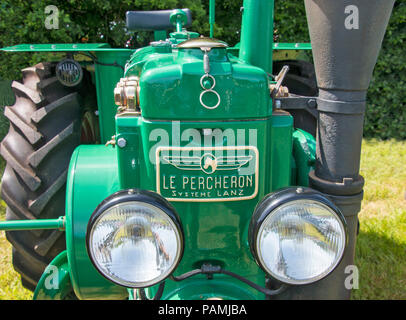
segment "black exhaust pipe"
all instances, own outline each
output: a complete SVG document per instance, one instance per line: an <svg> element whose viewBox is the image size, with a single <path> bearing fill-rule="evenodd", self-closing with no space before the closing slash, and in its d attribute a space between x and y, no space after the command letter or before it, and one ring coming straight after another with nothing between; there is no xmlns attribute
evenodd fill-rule
<svg viewBox="0 0 406 320"><path fill-rule="evenodd" d="M327 277L311 285L292 287L277 298L285 299L350 299L351 288L346 280L354 269L346 268L354 263L355 247L358 220L357 216L360 209L363 191L364 179L359 175L364 116L366 104L366 94L395 0L305 0L306 11L319 90L318 107L319 111L317 133L316 168L309 175L310 185L330 197L342 211L346 218L349 232L346 252L339 266Z"/></svg>
<svg viewBox="0 0 406 320"><path fill-rule="evenodd" d="M325 192L336 195L353 195L362 191L363 185L363 179L359 175L359 167L364 115L366 100L366 94L393 6L395 0L305 0L305 5L313 51L317 79L319 90L318 107L319 113L317 163L315 172L311 176L312 185L322 188Z"/></svg>

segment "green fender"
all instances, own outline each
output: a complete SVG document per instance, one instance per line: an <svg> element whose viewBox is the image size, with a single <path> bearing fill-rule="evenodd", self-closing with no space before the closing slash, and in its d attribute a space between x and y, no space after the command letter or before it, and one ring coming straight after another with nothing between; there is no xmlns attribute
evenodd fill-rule
<svg viewBox="0 0 406 320"><path fill-rule="evenodd" d="M120 190L119 183L117 163L117 149L110 146L106 147L103 145L80 145L72 155L67 180L66 205L66 245L72 284L76 296L80 299L126 299L128 296L126 289L114 284L103 277L95 268L91 262L86 249L86 232L89 219L96 207L108 196L119 190Z"/></svg>
<svg viewBox="0 0 406 320"><path fill-rule="evenodd" d="M316 158L316 141L314 137L309 133L305 131L300 129L296 129L293 134L293 155L295 160L296 168L296 181L292 181L292 185L305 186L309 186L309 182L308 175L310 171L314 169L315 162Z"/></svg>
<svg viewBox="0 0 406 320"><path fill-rule="evenodd" d="M35 300L65 300L75 296L71 293L73 293L73 288L71 282L70 276L70 272L67 255L67 251L65 250L58 255L48 266L45 270L39 281L34 293L33 298Z"/></svg>

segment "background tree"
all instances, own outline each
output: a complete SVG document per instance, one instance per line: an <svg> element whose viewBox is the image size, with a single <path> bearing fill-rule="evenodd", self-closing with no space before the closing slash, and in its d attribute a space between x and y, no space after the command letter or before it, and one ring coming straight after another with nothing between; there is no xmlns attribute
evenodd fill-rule
<svg viewBox="0 0 406 320"><path fill-rule="evenodd" d="M1 0L0 5L0 47L24 43L67 43L87 41L92 42L107 42L113 47L122 47L131 35L125 28L125 12L131 10L152 10L190 7L193 17L193 24L191 29L205 35L209 34L208 16L209 0L36 0ZM406 57L405 53L406 31L406 0L397 0L374 74L368 96L368 106L365 123L364 135L370 137L406 139L406 92L404 88L406 81ZM303 1L275 0L275 26L279 42L308 42L309 39ZM0 89L0 104L10 104L10 99L1 92L7 91L10 82L5 80L20 79L22 68L47 60L58 59L61 55L18 53L0 53L0 79L3 79ZM240 8L244 0L217 0L216 5L216 14L215 37L234 45L239 41L241 18ZM46 16L44 8L49 5L56 5L59 10L59 30L46 30L44 23ZM144 45L149 42L151 33L137 32L138 45ZM2 117L0 123L0 139L9 126Z"/></svg>

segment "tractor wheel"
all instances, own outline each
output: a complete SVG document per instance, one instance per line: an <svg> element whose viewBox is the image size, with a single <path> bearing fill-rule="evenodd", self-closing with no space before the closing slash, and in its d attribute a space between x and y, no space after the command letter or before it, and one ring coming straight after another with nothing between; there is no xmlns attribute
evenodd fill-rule
<svg viewBox="0 0 406 320"><path fill-rule="evenodd" d="M314 66L312 63L300 60L283 60L279 61L275 61L273 65L274 74L278 74L284 65L289 65L289 71L283 82L284 86L288 87L290 93L305 96L318 96L318 90ZM317 114L316 110L296 109L290 109L289 111L294 118L294 126L310 133L315 137L316 136L317 118Z"/></svg>
<svg viewBox="0 0 406 320"><path fill-rule="evenodd" d="M9 132L1 143L0 150L1 155L7 162L1 185L1 196L7 205L6 220L45 219L57 218L64 215L65 207L65 187L69 162L74 149L79 145L84 134L81 129L87 121L83 116L85 112L83 106L82 92L89 94L89 74L85 73L82 83L77 87L71 88L63 86L57 79L55 73L55 63L43 63L22 70L22 83L14 81L11 86L17 98L14 106L6 107L4 112L10 123ZM64 233L58 230L6 231L6 237L13 247L13 256L12 260L14 268L21 276L22 285L29 290L34 290L45 268L65 247ZM87 124L85 136L89 134L89 129Z"/></svg>

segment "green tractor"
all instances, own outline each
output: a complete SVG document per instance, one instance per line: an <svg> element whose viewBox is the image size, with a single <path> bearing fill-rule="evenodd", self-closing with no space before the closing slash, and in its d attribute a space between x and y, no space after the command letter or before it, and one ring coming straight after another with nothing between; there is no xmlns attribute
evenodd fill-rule
<svg viewBox="0 0 406 320"><path fill-rule="evenodd" d="M186 30L193 18L189 9L127 12L127 29L154 31L155 40L148 47L118 49L102 44L49 44L19 45L1 49L7 52L66 52L66 58L57 63L42 63L22 70L23 81L11 84L16 96L15 105L5 108L5 115L10 121L10 131L1 143L1 155L7 162L2 182L1 196L7 204L7 221L0 223L13 247L13 266L21 275L22 285L34 291L34 299L153 299L182 300L205 299L349 299L351 290L346 284L349 266L353 265L364 179L359 175L360 154L367 89L395 0L304 0L312 44L274 43L274 0L243 0L241 41L233 47L222 41ZM313 54L315 73L307 63L297 61L275 61L276 50L310 50ZM211 1L210 24L214 24L214 1Z"/></svg>

